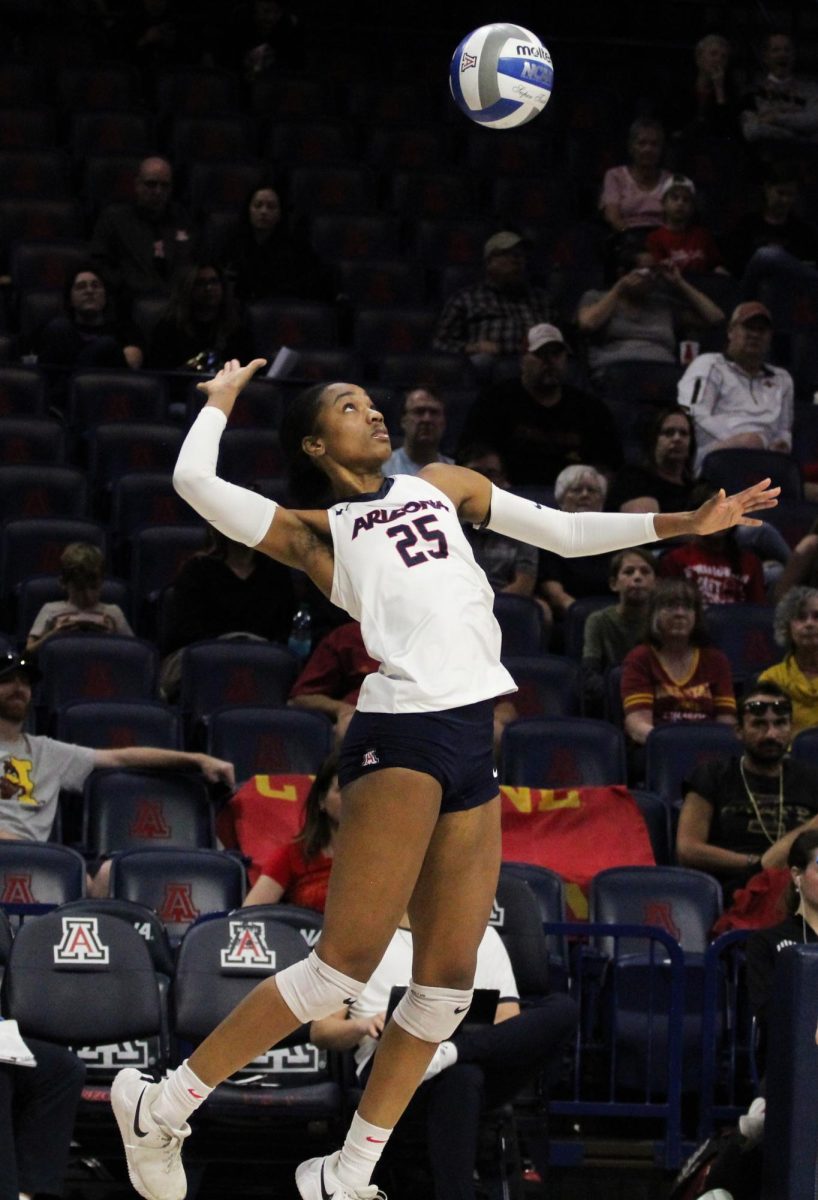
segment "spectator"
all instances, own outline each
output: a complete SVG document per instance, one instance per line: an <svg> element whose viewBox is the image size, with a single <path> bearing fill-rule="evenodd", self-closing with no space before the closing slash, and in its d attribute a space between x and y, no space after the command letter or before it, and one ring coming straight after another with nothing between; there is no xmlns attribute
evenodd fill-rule
<svg viewBox="0 0 818 1200"><path fill-rule="evenodd" d="M759 680L777 684L791 700L793 708L792 728L793 736L802 730L818 724L818 589L793 586L776 606L774 620L775 640L785 651L784 659L763 672Z"/></svg>
<svg viewBox="0 0 818 1200"><path fill-rule="evenodd" d="M104 572L104 558L99 548L88 543L74 542L67 545L60 558L60 583L66 593L66 599L45 603L35 617L26 642L26 653L32 655L55 636L68 633L87 633L133 636L133 631L120 607L116 604L102 603L100 599Z"/></svg>
<svg viewBox="0 0 818 1200"><path fill-rule="evenodd" d="M586 715L602 715L605 690L605 676L610 669L620 665L628 653L644 640L647 620L647 606L656 581L655 563L652 554L646 549L637 548L618 552L609 559L609 589L617 596L618 604L590 613L585 624L582 663L584 711Z"/></svg>
<svg viewBox="0 0 818 1200"><path fill-rule="evenodd" d="M181 650L194 642L218 638L240 638L286 643L290 632L295 606L291 573L280 564L249 547L231 540L212 526L208 526L205 550L186 559L174 580L163 649L167 655L162 664L160 687L167 700L174 698L178 691L181 672Z"/></svg>
<svg viewBox="0 0 818 1200"><path fill-rule="evenodd" d="M233 282L236 296L243 304L282 297L293 297L306 300L331 301L335 291L330 273L317 257L305 237L293 222L284 220L279 192L270 184L262 184L253 188L244 205L237 226L218 255L224 265L226 274Z"/></svg>
<svg viewBox="0 0 818 1200"><path fill-rule="evenodd" d="M249 330L234 310L221 268L210 262L182 267L175 277L172 294L165 313L154 328L149 347L148 364L153 368L167 370L185 370L213 374L227 361L233 359L244 361L253 355Z"/></svg>
<svg viewBox="0 0 818 1200"><path fill-rule="evenodd" d="M812 528L796 545L787 564L776 582L773 595L774 601L780 601L793 587L804 586L811 588L818 588L818 522L814 522Z"/></svg>
<svg viewBox="0 0 818 1200"><path fill-rule="evenodd" d="M630 230L652 228L662 223L661 189L670 174L660 166L664 149L665 137L661 123L651 118L639 118L631 124L628 134L628 164L609 168L605 173L599 205L606 222L617 235Z"/></svg>
<svg viewBox="0 0 818 1200"><path fill-rule="evenodd" d="M358 621L348 621L326 635L316 647L293 685L289 700L290 705L324 713L336 724L340 736L354 713L359 691L366 676L379 670L380 664L366 653Z"/></svg>
<svg viewBox="0 0 818 1200"><path fill-rule="evenodd" d="M84 1064L70 1049L27 1036L24 1043L36 1061L33 1065L16 1065L0 1060L0 1161L4 1167L0 1179L0 1200L31 1200L34 1196L62 1196L71 1146L77 1107L81 1098L86 1069ZM10 1026L16 1026L16 1022L3 1022L2 1033Z"/></svg>
<svg viewBox="0 0 818 1200"><path fill-rule="evenodd" d="M758 1056L762 1065L766 1057L768 1008L772 998L776 961L780 951L795 944L813 944L818 940L818 830L809 820L806 826L782 840L789 843L785 864L790 870L791 881L786 896L787 917L777 925L754 932L747 941L747 985L751 1009L757 1020L759 1037ZM785 766L805 766L785 758ZM816 784L812 780L809 800L815 795Z"/></svg>
<svg viewBox="0 0 818 1200"><path fill-rule="evenodd" d="M495 592L528 596L533 596L538 570L538 553L536 548L489 530L467 525L464 530L477 562L486 574L489 583ZM478 472L498 487L507 489L509 485L502 460L498 454L489 447L476 444L462 451L458 456L459 465Z"/></svg>
<svg viewBox="0 0 818 1200"><path fill-rule="evenodd" d="M182 23L175 0L137 0L137 2L118 8L113 32L114 56L136 64L145 75L148 86L153 84L158 73L176 65L190 54L191 33L197 28L195 23Z"/></svg>
<svg viewBox="0 0 818 1200"><path fill-rule="evenodd" d="M302 827L295 840L274 850L264 863L258 878L243 902L244 906L285 902L324 912L335 839L341 816L341 797L337 775L337 755L333 754L325 760L318 771L305 801Z"/></svg>
<svg viewBox="0 0 818 1200"><path fill-rule="evenodd" d="M134 183L134 199L131 203L110 205L100 214L93 232L91 244L92 259L105 277L122 293L127 301L149 294L168 294L174 272L189 261L194 241L194 230L190 218L172 198L173 172L171 164L163 157L151 156L140 163Z"/></svg>
<svg viewBox="0 0 818 1200"><path fill-rule="evenodd" d="M297 16L278 0L249 0L235 13L225 40L230 56L230 65L236 64L250 90L253 106L257 112L269 112L272 100L271 87L283 72L297 70L303 66L305 54L304 33Z"/></svg>
<svg viewBox="0 0 818 1200"><path fill-rule="evenodd" d="M669 550L659 561L659 573L662 577L687 579L696 586L705 605L764 603L766 598L764 572L760 558L754 551L741 548L730 530L723 533L693 538ZM709 483L701 483L694 488L691 499L692 507L698 507L719 490Z"/></svg>
<svg viewBox="0 0 818 1200"><path fill-rule="evenodd" d="M661 188L662 224L650 232L644 244L658 266L675 266L684 275L690 273L725 272L720 252L710 232L696 221L696 191L694 183L685 175L675 174L667 179Z"/></svg>
<svg viewBox="0 0 818 1200"><path fill-rule="evenodd" d="M48 321L36 338L35 347L39 361L44 364L74 369L86 367L139 368L143 360L142 337L135 329L118 321L114 315L104 280L94 268L87 266L73 271L67 281L64 296L65 315L55 317Z"/></svg>
<svg viewBox="0 0 818 1200"><path fill-rule="evenodd" d="M608 495L607 505L610 510L625 512L667 512L684 511L690 508L693 483L692 466L695 454L695 433L691 416L686 409L664 408L656 411L646 428L642 462L637 465L627 465L614 477Z"/></svg>
<svg viewBox="0 0 818 1200"><path fill-rule="evenodd" d="M580 299L577 314L578 327L588 337L588 357L592 378L602 382L607 366L622 362L676 363L678 359L678 335L680 328L691 329L695 324L718 325L725 317L717 305L688 281L674 265L656 264L649 252L632 243L624 243L617 254L618 278L608 291L588 290Z"/></svg>
<svg viewBox="0 0 818 1200"><path fill-rule="evenodd" d="M806 280L815 283L818 260L818 236L813 226L802 219L795 210L799 197L799 179L797 165L778 160L765 168L762 183L762 204L760 210L746 213L725 241L726 256L732 271L742 278L742 294L751 297L756 296L762 283L768 279Z"/></svg>
<svg viewBox="0 0 818 1200"><path fill-rule="evenodd" d="M578 597L606 595L609 585L610 557L608 553L569 558L547 551L541 551L538 589L548 602L555 620L560 621ZM565 468L555 482L555 497L557 505L564 512L597 512L603 510L607 488L607 479L593 468L587 465L578 464Z"/></svg>
<svg viewBox="0 0 818 1200"><path fill-rule="evenodd" d="M445 409L442 400L429 388L421 387L409 391L404 398L403 409L400 425L404 438L402 446L393 452L383 467L386 476L400 474L417 475L424 466L434 462L452 463L453 459L440 453L440 445L446 429Z"/></svg>
<svg viewBox="0 0 818 1200"><path fill-rule="evenodd" d="M210 782L235 786L233 764L203 754L147 747L125 747L114 749L91 749L24 732L32 701L32 685L36 672L29 661L14 653L0 657L0 840L30 840L45 842L49 838L56 813L59 791L80 791L93 769L126 768L150 770L195 768ZM93 882L93 893L100 896L107 894L108 866L105 862Z"/></svg>
<svg viewBox="0 0 818 1200"><path fill-rule="evenodd" d="M480 443L493 447L503 458L512 488L552 484L566 466L580 462L615 470L622 462L621 445L611 413L601 401L585 394L565 380L568 367L567 348L562 333L556 326L545 324L529 328L525 350L520 359L519 377L492 386L474 404L467 415L460 445Z"/></svg>
<svg viewBox="0 0 818 1200"><path fill-rule="evenodd" d="M551 302L547 291L529 282L524 237L512 231L501 231L490 236L484 246L484 279L480 282L460 289L446 301L439 320L433 343L435 350L468 355L478 370L489 375L501 356L518 356L530 326L551 320Z"/></svg>
<svg viewBox="0 0 818 1200"><path fill-rule="evenodd" d="M742 104L741 125L745 140L752 142L763 140L785 140L802 143L818 142L818 85L815 80L794 73L796 54L793 38L785 32L771 31L763 42L762 55L763 70Z"/></svg>
<svg viewBox="0 0 818 1200"><path fill-rule="evenodd" d="M707 34L695 46L695 76L691 89L682 93L671 117L672 126L684 137L734 138L738 127L739 89L734 72L731 68L732 48L730 42L720 34Z"/></svg>
<svg viewBox="0 0 818 1200"><path fill-rule="evenodd" d="M627 654L623 662L621 688L626 734L635 746L643 746L652 730L659 725L681 722L717 721L735 727L736 705L729 662L721 651L706 645L706 633L701 598L695 584L683 579L658 581L648 605L646 641Z"/></svg>
<svg viewBox="0 0 818 1200"><path fill-rule="evenodd" d="M776 683L750 682L738 706L737 750L731 758L702 762L685 782L676 843L677 857L680 865L705 871L721 879L728 904L734 891L760 870L783 867L795 838L806 828L818 826L818 769L787 754L793 731L791 701Z"/></svg>
<svg viewBox="0 0 818 1200"><path fill-rule="evenodd" d="M560 1076L564 1049L576 1028L577 1014L574 1002L565 994L555 993L522 1012L511 963L498 933L489 925L478 948L475 988L499 991L499 996L493 1025L462 1025L449 1040L441 1043L408 1110L408 1118L424 1116L434 1196L476 1200L475 1171L480 1113L512 1100L522 1087L543 1075L546 1087ZM321 1048L341 1051L354 1050L357 1075L365 1081L385 1023L392 987L406 987L411 979L413 944L409 918L405 913L381 961L359 998L352 1004L311 1025L310 1039Z"/></svg>
<svg viewBox="0 0 818 1200"><path fill-rule="evenodd" d="M695 464L697 472L710 451L725 448L765 449L788 453L792 444L793 405L793 382L788 372L765 362L772 341L772 321L768 309L756 300L737 305L729 320L725 353L701 353L688 367L678 385L678 403L690 412L696 429L697 451Z"/></svg>

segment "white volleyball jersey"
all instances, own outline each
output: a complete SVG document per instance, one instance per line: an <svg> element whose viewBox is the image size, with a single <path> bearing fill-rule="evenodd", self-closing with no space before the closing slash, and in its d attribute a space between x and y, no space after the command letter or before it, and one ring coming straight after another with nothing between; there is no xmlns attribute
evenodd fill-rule
<svg viewBox="0 0 818 1200"><path fill-rule="evenodd" d="M362 685L357 707L362 711L396 713L447 710L517 690L512 678L500 662L501 632L493 613L494 594L463 533L454 504L445 494L421 478L399 475L386 479L379 492L337 502L328 510L335 560L331 600L360 622L363 640L369 654L382 664L379 672L369 675Z"/></svg>

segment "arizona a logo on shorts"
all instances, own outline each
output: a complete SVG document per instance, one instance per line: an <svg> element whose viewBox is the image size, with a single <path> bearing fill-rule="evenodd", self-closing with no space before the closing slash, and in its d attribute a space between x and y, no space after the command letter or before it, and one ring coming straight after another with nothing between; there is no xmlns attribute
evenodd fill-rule
<svg viewBox="0 0 818 1200"><path fill-rule="evenodd" d="M63 917L62 922L62 937L60 943L54 947L54 964L70 965L86 963L96 965L109 963L109 947L101 942L98 929L98 919L94 917Z"/></svg>
<svg viewBox="0 0 818 1200"><path fill-rule="evenodd" d="M364 754L361 763L362 767L379 765L379 759L375 749L369 749Z"/></svg>

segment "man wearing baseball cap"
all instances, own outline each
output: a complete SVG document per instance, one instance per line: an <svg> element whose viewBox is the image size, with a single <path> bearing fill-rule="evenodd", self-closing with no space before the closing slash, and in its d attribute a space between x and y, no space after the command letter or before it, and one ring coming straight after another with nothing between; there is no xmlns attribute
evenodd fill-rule
<svg viewBox="0 0 818 1200"><path fill-rule="evenodd" d="M60 790L81 791L88 776L97 768L180 769L199 769L207 780L235 786L233 764L202 754L147 747L126 747L115 749L92 749L24 732L32 700L32 686L38 675L33 663L16 653L0 654L0 840L24 840L47 841L55 818Z"/></svg>
<svg viewBox="0 0 818 1200"><path fill-rule="evenodd" d="M620 440L611 414L602 402L565 382L568 360L567 349L561 329L551 323L539 323L528 329L516 376L489 388L470 409L460 441L461 448L476 443L488 444L503 457L511 486L550 485L565 466L579 463L616 469L623 461Z"/></svg>
<svg viewBox="0 0 818 1200"><path fill-rule="evenodd" d="M664 222L648 234L645 244L655 262L675 265L682 273L697 272L724 271L721 254L710 232L696 220L696 190L692 179L680 174L670 175L661 188L660 195Z"/></svg>
<svg viewBox="0 0 818 1200"><path fill-rule="evenodd" d="M732 314L728 326L725 353L704 353L693 360L678 385L678 403L690 412L696 429L697 451L694 470L699 471L707 455L716 449L729 448L764 449L789 453L792 444L793 404L793 381L788 372L766 362L772 339L772 320L769 310L760 302L751 300L739 304Z"/></svg>
<svg viewBox="0 0 818 1200"><path fill-rule="evenodd" d="M468 355L477 369L490 375L495 363L504 356L516 356L528 328L533 324L551 319L551 303L546 289L530 284L525 249L525 239L515 231L502 230L489 237L483 247L484 277L481 281L460 289L447 300L439 319L433 343L435 350Z"/></svg>

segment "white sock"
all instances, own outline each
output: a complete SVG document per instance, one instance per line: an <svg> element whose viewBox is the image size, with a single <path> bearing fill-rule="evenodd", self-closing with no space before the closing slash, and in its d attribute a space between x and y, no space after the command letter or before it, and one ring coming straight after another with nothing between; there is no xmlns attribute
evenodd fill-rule
<svg viewBox="0 0 818 1200"><path fill-rule="evenodd" d="M429 1080L458 1061L458 1052L454 1042L445 1041L440 1043L423 1077L422 1083Z"/></svg>
<svg viewBox="0 0 818 1200"><path fill-rule="evenodd" d="M209 1095L213 1089L202 1083L188 1065L187 1059L178 1067L169 1073L162 1082L160 1091L150 1107L152 1115L174 1129L180 1128Z"/></svg>
<svg viewBox="0 0 818 1200"><path fill-rule="evenodd" d="M382 1129L367 1122L356 1111L354 1115L341 1152L336 1169L336 1173L340 1181L348 1188L353 1190L368 1186L375 1167L393 1130Z"/></svg>

